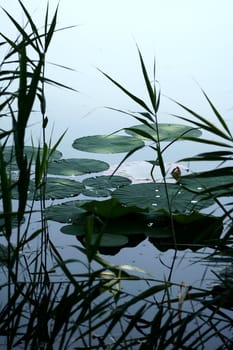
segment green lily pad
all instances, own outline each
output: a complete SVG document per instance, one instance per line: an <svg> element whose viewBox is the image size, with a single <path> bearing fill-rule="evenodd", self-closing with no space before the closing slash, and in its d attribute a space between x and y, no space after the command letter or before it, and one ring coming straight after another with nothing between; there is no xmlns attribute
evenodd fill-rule
<svg viewBox="0 0 233 350"><path fill-rule="evenodd" d="M4 149L4 157L6 161L7 162L11 162L12 164L16 164L16 161L14 153L13 148L12 146L6 146ZM39 150L39 148L30 146L25 146L24 148L24 152L27 156L28 160L32 158L33 162L35 162L37 154ZM57 160L61 158L62 157L62 153L60 151L56 150L55 150L51 156L50 160ZM40 152L42 158L43 149L40 149Z"/></svg>
<svg viewBox="0 0 233 350"><path fill-rule="evenodd" d="M144 146L144 142L135 137L118 135L95 135L91 136L83 137L77 139L73 142L72 147L81 151L96 153L117 153L128 152L133 150Z"/></svg>
<svg viewBox="0 0 233 350"><path fill-rule="evenodd" d="M109 168L109 164L105 162L99 160L91 159L78 159L74 158L76 159L62 159L54 161L49 163L48 169L48 173L58 175L73 176L85 174L89 173L105 171Z"/></svg>
<svg viewBox="0 0 233 350"><path fill-rule="evenodd" d="M68 179L51 177L52 178L47 178L46 184L45 197L46 200L51 199L60 199L72 197L79 195L82 191L84 187L83 184L77 181L72 180ZM32 180L30 184L30 189L28 193L28 199L32 201L34 194L34 183ZM40 200L40 195L38 190L34 199L36 200ZM17 195L16 198L17 200Z"/></svg>
<svg viewBox="0 0 233 350"><path fill-rule="evenodd" d="M83 236L85 233L85 229L87 213L80 213L77 215L76 213L75 219L75 223L73 223L69 225L62 226L60 229L61 232L67 234L77 236Z"/></svg>
<svg viewBox="0 0 233 350"><path fill-rule="evenodd" d="M185 136L199 137L202 134L200 130L195 129L195 130L190 126L179 124L172 124L160 123L162 124L158 124L158 129L160 141L171 141L178 138L183 139L181 138L185 133ZM140 125L131 126L133 127L124 129L126 133L137 137L144 140L147 139L146 135L147 134L151 135L157 141L157 137L156 124L151 124L151 127L148 126L143 124L138 124ZM143 133L146 133L144 136Z"/></svg>
<svg viewBox="0 0 233 350"><path fill-rule="evenodd" d="M54 205L47 207L45 212L47 220L51 220L62 223L72 223L76 221L80 214L82 214L86 212L82 207L81 209L81 205L82 205L87 201L78 200L74 200L76 201L71 201L56 205Z"/></svg>
<svg viewBox="0 0 233 350"><path fill-rule="evenodd" d="M109 176L101 175L103 176L98 176L85 179L81 182L86 186L91 187L97 189L115 189L123 186L128 185L131 183L131 180L125 177L121 176Z"/></svg>
<svg viewBox="0 0 233 350"><path fill-rule="evenodd" d="M101 201L91 201L86 203L82 205L82 209L83 208L89 212L101 217L108 218L120 217L127 214L136 212L140 212L145 211L145 210L133 204L128 206L122 205L116 198L112 198L107 200Z"/></svg>
<svg viewBox="0 0 233 350"><path fill-rule="evenodd" d="M184 186L193 191L201 193L206 193L206 195L210 194L211 196L215 196L219 197L224 196L233 196L233 171L232 167L227 167L225 168L221 168L199 173L192 174L185 176L181 177L180 181Z"/></svg>
<svg viewBox="0 0 233 350"><path fill-rule="evenodd" d="M85 188L82 192L83 195L89 197L94 197L98 198L109 197L111 195L111 191L107 189L101 189L91 188L89 189Z"/></svg>
<svg viewBox="0 0 233 350"><path fill-rule="evenodd" d="M103 175L103 176L92 177L90 178L84 179L82 183L85 185L85 190L81 191L85 196L98 197L107 197L111 195L112 190L129 184L132 182L127 178L120 176L107 176Z"/></svg>
<svg viewBox="0 0 233 350"><path fill-rule="evenodd" d="M178 184L167 183L165 188L165 183L141 183L139 184L132 184L116 190L112 194L113 198L117 198L123 205L130 206L137 206L140 208L148 209L150 212L154 212L163 209L169 212L169 208L167 200L166 188L167 188L171 208L173 212L180 212L187 213L194 210L198 210L210 206L215 202L212 199L204 200L202 196L194 194L186 190Z"/></svg>

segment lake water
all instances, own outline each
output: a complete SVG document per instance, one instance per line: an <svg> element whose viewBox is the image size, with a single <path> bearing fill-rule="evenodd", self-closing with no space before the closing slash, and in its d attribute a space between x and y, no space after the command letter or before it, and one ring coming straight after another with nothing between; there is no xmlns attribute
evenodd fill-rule
<svg viewBox="0 0 233 350"><path fill-rule="evenodd" d="M205 117L212 118L212 114L207 105L200 90L200 85L224 114L226 121L230 122L232 103L232 91L231 78L233 53L231 21L233 3L227 0L222 7L217 1L195 1L188 2L181 0L173 2L160 0L156 1L111 1L101 0L97 2L73 0L66 1L62 0L59 5L58 28L76 25L77 27L57 32L46 61L73 68L76 71L69 71L47 64L47 76L77 89L78 93L60 89L47 87L47 114L49 118L48 138L53 129L53 142L67 129L67 133L60 147L65 157L82 157L99 158L115 165L122 159L122 155L98 155L79 152L71 147L73 140L78 137L95 134L110 133L123 127L135 124L133 119L122 114L107 110L106 106L127 110L138 110L136 105L104 77L97 68L101 69L143 99L148 100L140 68L136 45L139 46L151 76L153 72L153 61L155 56L157 67L157 75L163 96L159 116L159 122L179 122L171 113L183 113L175 104L166 97L170 97L202 113ZM182 157L203 151L201 146L195 145L195 150L178 143L167 152L165 162L172 163ZM39 25L43 25L43 15L48 1L23 2ZM3 0L1 6L23 23L22 13L16 0L10 2ZM132 251L131 264L135 260L147 268L151 265L146 260L148 255L143 253L144 249L141 244L136 253ZM3 32L14 37L15 30L2 10L0 16ZM37 135L35 124L40 122L40 116L35 113L32 127L28 131L29 144L31 135ZM148 159L152 155L142 151L131 157L131 161ZM145 242L147 252L155 255L154 248ZM49 1L51 14L55 8L57 1ZM123 260L126 255L123 249L116 259Z"/></svg>
<svg viewBox="0 0 233 350"><path fill-rule="evenodd" d="M134 120L122 114L107 110L105 106L128 110L138 110L136 106L104 77L97 68L101 69L143 99L148 100L143 82L136 46L138 44L152 77L154 56L157 63L157 75L163 96L159 116L159 122L180 122L170 114L183 112L168 97L179 101L203 114L206 118L213 118L200 90L200 85L224 115L227 122L231 123L232 104L232 72L233 50L232 21L233 1L227 0L222 4L217 1L188 1L183 0L171 1L166 0L126 1L101 0L95 1L61 0L59 5L58 28L77 25L77 27L57 32L46 61L73 68L76 71L68 71L52 65L47 65L47 76L70 86L79 92L75 92L47 87L47 112L49 120L48 137L52 131L54 142L67 128L67 133L59 148L66 157L84 157L96 158L116 164L122 159L122 155L95 155L78 152L71 147L73 140L78 137L95 134L110 133L123 127L135 124ZM173 255L172 249L163 254L158 251L148 241L144 241L136 248L125 248L116 256L108 258L116 264L127 264L138 266L154 276L162 279L167 272L163 264L169 264ZM179 253L173 279L179 282L184 281L189 284L201 285L202 279L205 269L202 265L192 265L192 259L200 257L188 250ZM166 162L173 162L182 157L203 151L201 147L195 145L195 149L178 144L168 152ZM24 4L37 19L40 26L47 1L33 1L25 0ZM76 239L59 233L57 224L50 224L54 231L54 238L59 246L76 244ZM1 0L1 6L21 20L23 19L16 0ZM2 11L0 12L1 31L13 36L15 31ZM132 157L132 161L150 158L147 153L142 152ZM39 136L34 126L28 133L29 144L31 134ZM51 12L56 7L57 1L49 0ZM63 248L64 257L70 257L70 248ZM40 117L35 112L34 123L39 123ZM211 283L212 274L210 272L207 277Z"/></svg>

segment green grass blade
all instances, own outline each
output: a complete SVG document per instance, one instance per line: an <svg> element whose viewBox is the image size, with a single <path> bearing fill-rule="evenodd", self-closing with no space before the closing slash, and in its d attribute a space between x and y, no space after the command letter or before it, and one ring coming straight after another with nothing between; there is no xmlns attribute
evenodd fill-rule
<svg viewBox="0 0 233 350"><path fill-rule="evenodd" d="M232 140L232 138L227 132L227 134L218 128L212 123L205 118L200 115L184 105L176 101L174 102L177 104L186 111L192 115L196 118L203 123L202 126L204 128L209 131L222 137L227 139ZM181 119L183 119L182 117L175 115L173 115ZM187 119L189 122L194 123L193 120L189 120Z"/></svg>
<svg viewBox="0 0 233 350"><path fill-rule="evenodd" d="M121 161L113 172L111 176L113 176L124 162L133 154L144 147L146 146L144 144L140 146L135 148L126 154L126 155Z"/></svg>
<svg viewBox="0 0 233 350"><path fill-rule="evenodd" d="M180 139L185 140L187 140L200 143L207 144L211 145L224 147L228 148L232 148L232 145L228 144L222 142L209 139L204 139L188 136L184 136Z"/></svg>
<svg viewBox="0 0 233 350"><path fill-rule="evenodd" d="M148 140L150 140L154 142L158 142L157 141L152 135L147 132L133 127L131 127L123 129L127 131L131 131L137 135L141 136L147 139ZM153 127L152 130L154 130Z"/></svg>
<svg viewBox="0 0 233 350"><path fill-rule="evenodd" d="M223 118L216 108L211 101L207 95L204 91L203 89L202 91L203 93L208 102L212 109L215 115L221 124L222 126L228 134L231 138L232 137L231 133L228 127Z"/></svg>
<svg viewBox="0 0 233 350"><path fill-rule="evenodd" d="M11 188L11 184L10 179L8 176L3 154L4 154L4 150L3 146L0 145L0 169L1 189L1 193L2 201L4 216L5 231L8 238L11 236L12 228L12 219L11 215L12 211L12 205Z"/></svg>
<svg viewBox="0 0 233 350"><path fill-rule="evenodd" d="M152 112L149 107L145 104L145 102L133 94L131 93L121 85L118 83L107 74L102 71L99 68L98 70L106 77L115 85L119 88L134 101L143 108L150 113L152 113Z"/></svg>
<svg viewBox="0 0 233 350"><path fill-rule="evenodd" d="M146 305L142 305L134 314L134 316L130 321L129 323L120 336L114 344L112 348L112 350L116 350L119 349L118 346L120 347L123 342L124 344L124 342L129 334L136 328L138 321L139 323L142 316L145 311L146 307Z"/></svg>
<svg viewBox="0 0 233 350"><path fill-rule="evenodd" d="M27 42L27 44L31 45L37 52L37 48L34 43L34 40L32 40L25 30L21 27L15 19L4 9L3 10L7 15L15 26L16 28L22 36L23 37L23 41Z"/></svg>
<svg viewBox="0 0 233 350"><path fill-rule="evenodd" d="M144 62L143 58L139 49L138 50L139 56L142 70L144 79L146 84L147 89L150 100L153 107L154 112L156 113L157 107L156 94L151 85L148 75Z"/></svg>
<svg viewBox="0 0 233 350"><path fill-rule="evenodd" d="M45 37L45 52L47 52L49 46L52 39L53 35L55 31L57 19L58 5L56 9L53 17L52 22L48 31L47 33L47 26L46 29L47 35ZM48 12L48 7L47 10ZM47 18L46 21L47 23Z"/></svg>
<svg viewBox="0 0 233 350"><path fill-rule="evenodd" d="M26 8L23 4L21 0L19 0L19 2L27 18L29 23L30 23L31 27L36 39L35 43L36 43L37 50L39 53L39 48L37 43L37 39L38 40L42 48L42 43L36 26L32 19L32 18Z"/></svg>
<svg viewBox="0 0 233 350"><path fill-rule="evenodd" d="M19 53L20 58L19 67L19 84L18 105L19 114L18 112L19 119L18 121L19 123L21 129L23 124L25 127L27 121L24 121L25 117L26 110L26 106L27 96L26 98L27 90L27 61L26 50L25 46L22 46ZM21 126L21 122L23 123Z"/></svg>
<svg viewBox="0 0 233 350"><path fill-rule="evenodd" d="M192 114L200 120L203 119L204 121L204 123L196 122L198 121L190 120L189 118L183 117L173 114L172 115L180 119L184 120L197 126L211 133L228 140L232 141L232 138L230 137L221 130L210 123L205 123L206 119L203 118L196 113Z"/></svg>

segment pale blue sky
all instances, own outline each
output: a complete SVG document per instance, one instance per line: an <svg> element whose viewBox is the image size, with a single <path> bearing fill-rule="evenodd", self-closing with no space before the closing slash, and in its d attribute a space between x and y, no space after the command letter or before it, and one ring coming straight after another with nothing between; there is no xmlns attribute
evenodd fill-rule
<svg viewBox="0 0 233 350"><path fill-rule="evenodd" d="M50 119L54 118L58 134L67 127L73 131L79 121L78 133L93 133L97 126L101 127L100 132L109 132L116 128L124 126L125 120L114 115L110 117L109 113L100 108L107 105L122 109L127 108L135 109L135 106L97 71L96 67L100 68L134 92L146 98L140 71L136 47L136 42L139 46L151 73L154 55L157 61L157 75L163 93L188 105L204 113L209 113L197 83L201 85L225 115L227 120L231 119L230 110L233 106L232 66L233 62L233 31L232 27L233 1L203 0L133 0L60 0L58 22L59 27L78 25L76 28L57 33L48 56L47 60L69 66L77 70L76 74L48 68L48 72L51 77L61 80L79 90L80 94L75 94L59 90L55 93L49 90L48 95L49 99L48 108ZM38 21L42 25L42 15L48 2L44 0L24 0L23 2ZM19 20L24 21L16 0L0 0L1 6L5 8ZM164 98L161 107L161 117L164 121L168 118L168 113L176 111L176 107ZM0 17L1 31L11 33L11 28L2 11ZM50 0L49 4L52 12L58 2L54 0ZM95 109L87 118L83 116Z"/></svg>

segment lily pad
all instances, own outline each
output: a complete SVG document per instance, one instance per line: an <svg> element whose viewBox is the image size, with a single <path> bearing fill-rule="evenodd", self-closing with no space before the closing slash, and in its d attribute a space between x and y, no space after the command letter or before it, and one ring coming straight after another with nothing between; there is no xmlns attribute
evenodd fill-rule
<svg viewBox="0 0 233 350"><path fill-rule="evenodd" d="M57 175L74 176L79 175L96 172L100 172L108 169L109 168L109 164L103 161L92 159L76 159L78 158L72 159L73 158L69 159L62 159L54 161L49 163L48 169L48 173Z"/></svg>
<svg viewBox="0 0 233 350"><path fill-rule="evenodd" d="M200 130L195 129L195 130L190 126L180 124L162 123L158 125L158 129L160 141L171 141L178 138L182 140L182 136L187 136L198 137L202 134ZM148 126L143 124L138 124L140 125L131 126L133 127L124 129L126 133L137 137L144 140L148 138L146 137L145 137L144 133L151 135L157 141L157 137L156 124L151 124L151 127Z"/></svg>
<svg viewBox="0 0 233 350"><path fill-rule="evenodd" d="M119 188L123 186L128 185L131 183L131 180L125 177L119 176L108 176L102 175L104 176L99 176L88 178L83 180L83 184L86 186L98 189L114 189Z"/></svg>
<svg viewBox="0 0 233 350"><path fill-rule="evenodd" d="M233 171L232 167L227 167L223 168L216 169L209 171L183 176L181 177L180 181L184 186L193 191L201 193L206 193L206 195L210 194L211 196L215 196L219 197L224 196L233 196Z"/></svg>
<svg viewBox="0 0 233 350"><path fill-rule="evenodd" d="M74 200L76 201L71 201L56 205L53 205L46 208L46 212L45 212L47 220L51 220L62 223L69 223L77 221L77 218L79 218L79 215L86 212L82 207L81 209L81 205L82 205L87 201L78 200Z"/></svg>
<svg viewBox="0 0 233 350"><path fill-rule="evenodd" d="M79 213L75 218L75 223L68 225L62 226L60 229L61 232L67 234L77 236L83 236L85 233L86 217L87 217L86 213Z"/></svg>
<svg viewBox="0 0 233 350"><path fill-rule="evenodd" d="M82 192L83 195L89 197L94 197L98 198L109 197L111 195L111 191L107 189L103 189L89 188L90 189L85 188Z"/></svg>
<svg viewBox="0 0 233 350"><path fill-rule="evenodd" d="M82 137L77 139L73 142L72 147L81 151L96 153L117 153L128 152L133 150L144 146L144 142L138 138L129 136L117 135L94 135L92 136Z"/></svg>
<svg viewBox="0 0 233 350"><path fill-rule="evenodd" d="M148 209L151 213L163 209L169 211L167 196L167 192L169 199L172 212L180 212L185 213L207 207L213 204L214 202L212 199L204 200L202 196L194 194L182 187L178 184L174 184L168 183L166 185L163 183L142 183L138 184L132 184L116 190L112 194L113 198L117 198L123 205L130 206L136 206L140 208Z"/></svg>
<svg viewBox="0 0 233 350"><path fill-rule="evenodd" d="M120 176L107 176L103 175L103 176L92 177L90 178L84 179L82 183L84 184L86 188L82 192L85 196L98 197L107 197L111 195L112 190L126 185L131 183L132 182L128 179L124 177Z"/></svg>
<svg viewBox="0 0 233 350"><path fill-rule="evenodd" d="M4 149L4 157L7 163L8 162L9 162L13 164L16 164L16 161L14 151L12 146L6 146ZM26 146L24 148L24 154L26 154L28 159L31 159L31 157L34 163L39 150L39 148L38 147ZM55 150L51 156L50 160L56 160L61 158L62 157L62 153L60 151L56 150ZM43 149L40 149L40 152L42 158Z"/></svg>
<svg viewBox="0 0 233 350"><path fill-rule="evenodd" d="M112 198L104 201L91 201L86 203L82 205L82 209L83 208L89 212L101 217L108 218L120 217L127 214L137 212L142 212L146 210L141 208L133 204L128 206L122 205L116 198Z"/></svg>
<svg viewBox="0 0 233 350"><path fill-rule="evenodd" d="M79 195L82 191L84 187L83 184L77 181L72 180L68 179L51 177L52 178L47 178L46 185L45 195L45 199L60 199L72 197ZM34 194L34 183L32 180L30 186L30 190L28 193L28 199L32 201ZM36 194L35 200L40 200L40 199L39 189Z"/></svg>

